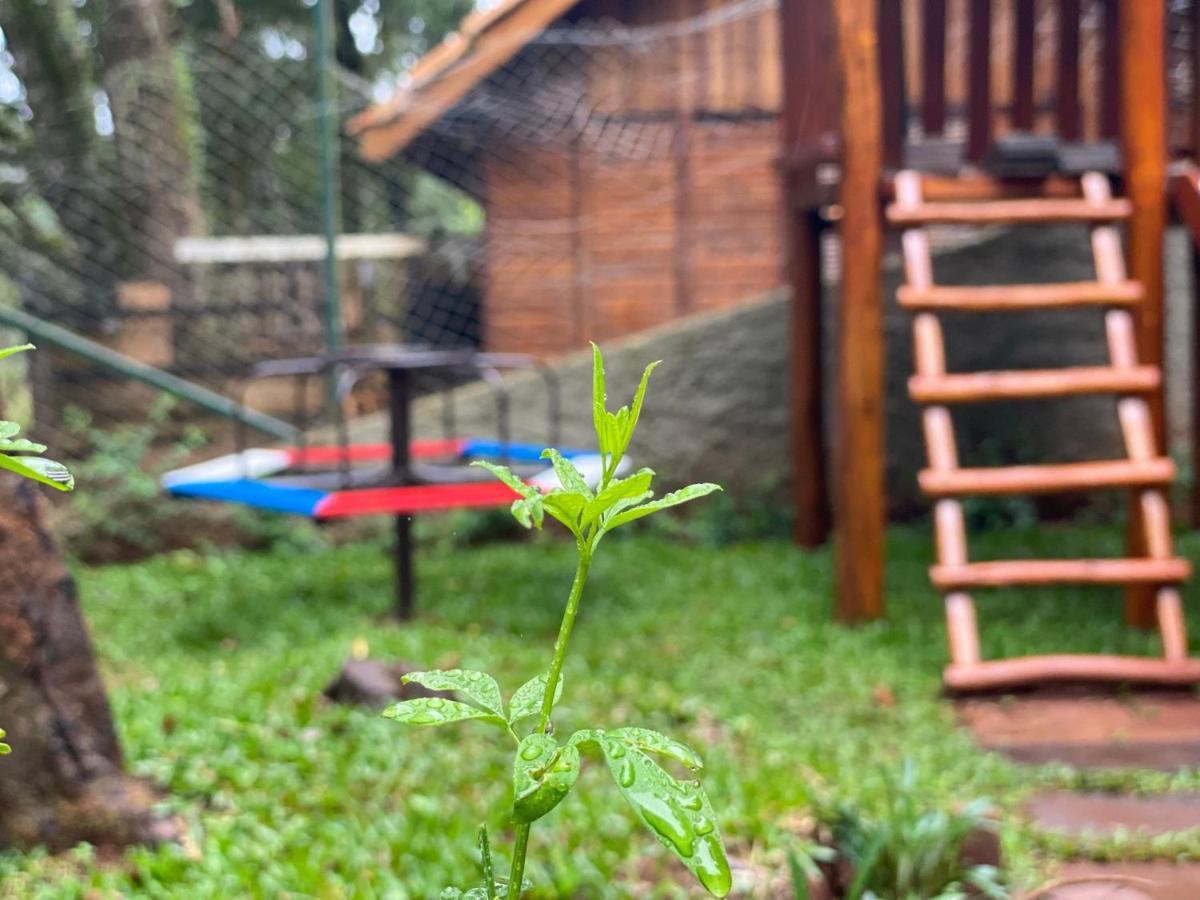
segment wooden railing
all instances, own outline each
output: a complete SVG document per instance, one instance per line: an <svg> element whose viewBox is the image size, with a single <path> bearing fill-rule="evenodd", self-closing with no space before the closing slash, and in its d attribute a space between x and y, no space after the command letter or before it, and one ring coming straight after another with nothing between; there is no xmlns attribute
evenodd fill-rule
<svg viewBox="0 0 1200 900"><path fill-rule="evenodd" d="M960 161L975 163L983 159L995 136L1014 131L1055 135L1067 142L1115 140L1119 127L1119 0L968 0L964 4L942 0L879 0L879 43L886 160L892 167L904 163L906 148L940 142L960 147Z"/></svg>

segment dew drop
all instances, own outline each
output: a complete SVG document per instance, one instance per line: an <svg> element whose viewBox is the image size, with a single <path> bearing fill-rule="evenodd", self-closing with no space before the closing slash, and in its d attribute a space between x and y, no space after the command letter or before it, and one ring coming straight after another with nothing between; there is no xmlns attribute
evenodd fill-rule
<svg viewBox="0 0 1200 900"><path fill-rule="evenodd" d="M427 704L428 708L436 710L444 707L445 701L439 697L435 697L427 699Z"/></svg>
<svg viewBox="0 0 1200 900"><path fill-rule="evenodd" d="M636 772L633 763L629 760L625 760L620 767L618 775L618 780L622 787L629 788L633 785L636 779Z"/></svg>
<svg viewBox="0 0 1200 900"><path fill-rule="evenodd" d="M608 754L611 758L620 759L626 755L626 751L625 746L615 741L608 744Z"/></svg>
<svg viewBox="0 0 1200 900"><path fill-rule="evenodd" d="M672 804L660 802L656 797L654 802L642 804L642 811L647 822L653 830L671 844L683 858L690 858L693 854L695 846L694 834L691 825L681 811Z"/></svg>
<svg viewBox="0 0 1200 900"><path fill-rule="evenodd" d="M522 749L520 754L523 759L527 761L531 761L537 759L541 754L541 749L535 744L530 744Z"/></svg>
<svg viewBox="0 0 1200 900"><path fill-rule="evenodd" d="M422 725L435 724L442 721L442 717L427 710L423 710L414 713L410 716L407 721L413 724Z"/></svg>
<svg viewBox="0 0 1200 900"><path fill-rule="evenodd" d="M696 876L707 890L716 896L726 896L732 885L731 873L719 840L712 834L701 839L692 862Z"/></svg>
<svg viewBox="0 0 1200 900"><path fill-rule="evenodd" d="M697 816L693 822L694 832L699 836L704 836L712 833L714 826L711 820L704 816Z"/></svg>
<svg viewBox="0 0 1200 900"><path fill-rule="evenodd" d="M698 811L702 809L703 805L702 798L696 793L690 792L685 794L680 801L681 806L692 811Z"/></svg>

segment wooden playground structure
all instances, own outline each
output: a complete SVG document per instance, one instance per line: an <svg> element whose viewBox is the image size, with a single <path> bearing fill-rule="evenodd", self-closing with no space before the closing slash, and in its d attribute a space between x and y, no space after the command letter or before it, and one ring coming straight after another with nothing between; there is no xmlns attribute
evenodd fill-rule
<svg viewBox="0 0 1200 900"><path fill-rule="evenodd" d="M784 86L783 134L792 263L794 476L798 542L814 546L832 533L836 548L836 610L843 621L871 620L883 614L885 495L883 281L885 234L898 231L905 279L897 301L913 314L916 368L909 394L921 410L928 460L920 485L933 501L938 554L930 579L945 598L951 660L944 677L950 689L987 689L1054 680L1190 683L1200 681L1200 660L1189 660L1179 586L1191 571L1172 551L1167 489L1176 474L1167 453L1162 393L1164 232L1168 215L1168 163L1189 158L1199 143L1200 111L1194 101L1174 123L1167 103L1167 3L1163 0L970 0L960 5L941 0L783 0ZM1127 622L1137 627L1159 626L1162 658L1066 655L983 661L971 591L994 587L1065 583L1125 585ZM1127 488L1130 505L1128 550L1122 559L971 562L960 497ZM1049 399L1082 394L1114 395L1126 455L1118 460L983 469L959 467L951 410L957 404L1017 398ZM1109 358L1093 367L948 374L939 314L949 310L983 313L1093 306L1104 319ZM927 226L1046 225L1067 222L1088 226L1095 265L1094 281L1046 285L939 287L935 280ZM835 409L832 479L824 471L821 359L821 231L837 225L845 257L838 308L838 360ZM1200 226L1200 179L1181 170L1171 182L1183 221ZM1192 85L1200 68L1200 3L1190 11ZM947 45L952 23L967 37L950 71ZM828 46L837 46L837 66L829 66ZM1054 28L1038 27L1048 11Z"/></svg>

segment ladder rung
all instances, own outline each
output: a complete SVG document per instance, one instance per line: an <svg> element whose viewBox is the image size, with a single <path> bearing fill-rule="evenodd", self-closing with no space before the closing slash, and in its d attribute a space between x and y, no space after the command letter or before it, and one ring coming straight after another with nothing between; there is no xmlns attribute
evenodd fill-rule
<svg viewBox="0 0 1200 900"><path fill-rule="evenodd" d="M1190 576L1191 566L1187 560L1177 559L1030 560L982 562L962 565L936 565L930 568L930 579L938 590L949 591L1021 585L1093 584L1123 585L1135 583L1148 584L1168 584L1186 581Z"/></svg>
<svg viewBox="0 0 1200 900"><path fill-rule="evenodd" d="M1162 486L1170 483L1175 475L1175 464L1167 457L1145 460L1121 460L981 468L963 468L941 471L926 469L919 473L920 487L931 497L1021 494L1112 488Z"/></svg>
<svg viewBox="0 0 1200 900"><path fill-rule="evenodd" d="M1131 281L1109 284L1093 281L1066 283L988 286L938 286L925 289L901 286L897 294L899 304L904 308L922 310L1005 311L1088 306L1130 306L1138 304L1143 298L1144 291L1140 283Z"/></svg>
<svg viewBox="0 0 1200 900"><path fill-rule="evenodd" d="M1110 222L1128 218L1131 213L1131 203L1123 197L1100 202L1078 199L1012 199L981 202L925 202L918 205L904 206L894 203L887 206L888 221L897 226L917 226L929 224L989 225L994 224L1046 224L1066 222Z"/></svg>
<svg viewBox="0 0 1200 900"><path fill-rule="evenodd" d="M1161 386L1161 371L1152 365L1127 368L1105 367L1082 367L1040 370L986 372L930 376L916 375L909 379L909 394L916 403L958 403L1025 398L1056 397L1073 395L1112 393L1121 394L1144 393L1156 390Z"/></svg>
<svg viewBox="0 0 1200 900"><path fill-rule="evenodd" d="M1061 654L986 661L972 664L952 664L945 669L944 680L948 689L962 691L996 690L1052 682L1096 681L1185 685L1200 683L1200 659L1171 660L1123 656Z"/></svg>

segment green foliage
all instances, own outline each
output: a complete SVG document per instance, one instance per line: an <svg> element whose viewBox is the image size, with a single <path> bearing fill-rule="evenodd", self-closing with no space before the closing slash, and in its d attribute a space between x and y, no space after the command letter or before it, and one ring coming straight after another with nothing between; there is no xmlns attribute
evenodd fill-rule
<svg viewBox="0 0 1200 900"><path fill-rule="evenodd" d="M7 736L5 730L0 727L0 755L6 755L11 753L11 747L6 743L4 743L2 739Z"/></svg>
<svg viewBox="0 0 1200 900"><path fill-rule="evenodd" d="M835 845L852 866L855 876L847 895L852 900L964 900L968 896L980 896L1002 900L1010 895L992 866L964 864L963 847L976 830L996 828L989 816L993 807L987 800L974 800L958 810L930 809L928 801L921 793L915 765L908 760L897 776L885 775L885 809L879 817L868 817L852 804L839 804L827 816L831 821Z"/></svg>
<svg viewBox="0 0 1200 900"><path fill-rule="evenodd" d="M212 544L260 547L289 543L312 550L324 543L313 524L238 507L177 502L163 492L160 481L161 474L184 463L209 442L203 431L191 425L172 439L174 401L163 396L150 407L143 421L98 430L87 412L75 407L66 409L66 429L79 440L81 460L72 467L89 490L78 492L58 510L56 527L71 555L88 563L126 561L158 553Z"/></svg>
<svg viewBox="0 0 1200 900"><path fill-rule="evenodd" d="M0 854L0 897L39 900L87 897L146 900L272 896L435 899L444 885L480 886L477 825L487 820L499 879L506 875L511 826L495 797L511 783L511 752L491 742L492 726L404 729L368 710L326 702L319 696L357 637L370 636L370 656L489 671L504 685L522 685L545 665L529 655L530 644L554 640L562 605L549 591L575 559L573 543L534 533L529 544L433 545L420 556L426 614L401 626L380 625L392 605L391 563L384 540L309 549L283 543L268 552L177 552L126 565L75 569L130 767L164 786L195 846L139 848L112 860L37 852ZM788 876L788 854L812 816L814 786L826 781L866 818L884 819L889 803L880 770L908 757L916 760L914 791L928 808L956 809L983 795L995 802L1014 893L1044 883L1055 861L1081 849L1035 839L1020 819L1024 797L1034 789L1104 789L1157 793L1200 791L1200 770L1087 773L1061 766L1024 767L982 750L963 734L938 692L944 655L942 611L928 586L928 528L892 527L887 536L889 621L849 630L831 620L832 566L829 551L802 552L787 541L738 543L719 552L634 526L603 546L564 668L571 687L554 713L559 740L590 723L638 722L704 751L704 779L737 869L737 896L762 897ZM672 855L645 841L645 826L617 795L607 766L585 753L583 772L568 798L532 829L527 899L679 900L704 893ZM1070 589L997 591L983 636L985 652L1158 652L1157 637L1123 625L1120 596ZM1071 527L982 535L979 553L988 559L1043 554L1121 554L1120 530ZM1122 848L1142 858L1200 859L1200 836L1194 831L1160 839L1131 834ZM1200 562L1200 532L1179 534L1179 553ZM874 688L887 684L895 703L879 703ZM1200 630L1200 608L1191 607L1188 626Z"/></svg>
<svg viewBox="0 0 1200 900"><path fill-rule="evenodd" d="M518 688L506 715L495 679L479 671L420 672L406 677L431 689L458 691L469 703L430 697L391 705L384 716L407 724L436 725L475 719L506 728L518 743L513 766L512 820L518 827L509 881L523 885L530 824L548 814L566 798L580 776L580 749L600 750L620 791L645 826L679 858L713 896L724 897L731 888L731 874L711 804L697 781L677 781L647 754L661 754L694 770L700 768L699 757L686 746L647 729L619 729L607 733L591 729L578 732L563 746L551 734L551 717L562 690L562 674L566 651L594 553L604 535L624 525L719 490L716 484L696 484L655 499L651 488L654 472L645 468L625 478L616 477L636 429L655 362L646 367L631 404L612 412L607 409L604 365L599 348L593 345L593 420L603 471L594 487L570 461L554 448L545 449L560 485L545 493L523 481L507 467L484 461L476 462L517 493L510 512L523 527L541 529L547 513L572 532L578 551L577 567L548 673ZM512 726L536 714L540 718L534 731L521 738ZM485 872L484 890L490 894L495 880Z"/></svg>
<svg viewBox="0 0 1200 900"><path fill-rule="evenodd" d="M47 485L61 491L71 491L74 486L74 478L63 464L38 456L46 451L46 446L18 437L20 426L11 421L0 421L0 468L37 482ZM0 360L21 352L34 349L32 343L0 349Z"/></svg>

